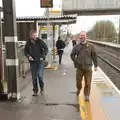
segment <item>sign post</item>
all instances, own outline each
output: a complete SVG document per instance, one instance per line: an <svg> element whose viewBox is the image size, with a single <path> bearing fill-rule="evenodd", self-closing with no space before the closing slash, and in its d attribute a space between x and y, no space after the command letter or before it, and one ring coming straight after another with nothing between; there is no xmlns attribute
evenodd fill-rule
<svg viewBox="0 0 120 120"><path fill-rule="evenodd" d="M48 54L48 68L51 68L52 66L52 56L51 51L50 38L50 26L49 13L49 8L52 8L53 6L53 0L41 0L41 8L46 8L47 10L46 9L47 23L47 42L49 51Z"/></svg>
<svg viewBox="0 0 120 120"><path fill-rule="evenodd" d="M41 0L41 8L53 8L53 0Z"/></svg>

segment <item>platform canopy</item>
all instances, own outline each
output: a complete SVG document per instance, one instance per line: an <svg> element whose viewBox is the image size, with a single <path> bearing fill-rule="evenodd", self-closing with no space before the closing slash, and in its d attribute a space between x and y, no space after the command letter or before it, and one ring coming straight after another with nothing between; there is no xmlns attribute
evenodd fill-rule
<svg viewBox="0 0 120 120"><path fill-rule="evenodd" d="M71 24L76 23L77 19L77 14L71 14L73 15L69 15L57 16L53 16L52 18L52 16L49 18L50 24L58 24L56 25L63 24ZM18 17L16 18L17 22L38 22L38 24L47 24L47 17L45 16L28 16L30 17L26 16L24 17ZM2 20L3 22L3 19Z"/></svg>
<svg viewBox="0 0 120 120"><path fill-rule="evenodd" d="M61 20L51 20L50 23L51 24L61 25L66 24L72 24L76 23L77 20L75 19L68 19L64 20L60 19ZM47 24L47 20L42 20L38 21L39 26L40 25L44 24L45 26Z"/></svg>

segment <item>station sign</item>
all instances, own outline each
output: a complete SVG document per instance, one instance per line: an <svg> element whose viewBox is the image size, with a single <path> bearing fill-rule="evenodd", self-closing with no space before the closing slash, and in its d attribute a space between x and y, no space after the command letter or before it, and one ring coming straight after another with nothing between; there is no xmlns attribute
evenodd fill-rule
<svg viewBox="0 0 120 120"><path fill-rule="evenodd" d="M40 0L41 6L41 8L53 8L53 0Z"/></svg>

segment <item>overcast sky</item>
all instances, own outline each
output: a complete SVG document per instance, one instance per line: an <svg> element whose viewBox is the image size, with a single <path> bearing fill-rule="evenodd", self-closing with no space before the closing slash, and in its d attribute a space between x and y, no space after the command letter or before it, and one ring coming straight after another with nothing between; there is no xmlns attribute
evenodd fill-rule
<svg viewBox="0 0 120 120"><path fill-rule="evenodd" d="M15 0L16 2L16 15L19 16L40 16L44 15L44 8L40 8L40 0Z"/></svg>
<svg viewBox="0 0 120 120"><path fill-rule="evenodd" d="M118 30L119 24L119 16L113 15L109 16L86 16L78 17L77 22L76 24L72 25L72 33L74 34L79 32L83 30L83 31L87 31L89 29L95 24L97 20L109 20L113 22L117 30Z"/></svg>
<svg viewBox="0 0 120 120"><path fill-rule="evenodd" d="M43 16L44 14L44 10L46 9L40 8L40 0L15 0L16 2L16 15L17 17L22 16ZM82 30L85 30L86 31L92 27L94 23L98 20L104 19L106 20L110 20L115 24L116 28L117 29L119 25L118 16L84 16L82 17L78 17L77 23L74 25L72 25L72 33L76 33ZM54 0L54 10L60 10L60 6L59 6L61 2L61 0ZM3 0L0 0L0 5L1 3L1 1Z"/></svg>

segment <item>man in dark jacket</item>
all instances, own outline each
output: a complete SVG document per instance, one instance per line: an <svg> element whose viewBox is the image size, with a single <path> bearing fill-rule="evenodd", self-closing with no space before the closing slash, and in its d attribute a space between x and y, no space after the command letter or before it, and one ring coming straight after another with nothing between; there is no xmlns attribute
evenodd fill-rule
<svg viewBox="0 0 120 120"><path fill-rule="evenodd" d="M59 59L59 64L61 64L63 53L64 49L66 45L65 44L61 39L59 35L58 40L56 43L56 46L58 51Z"/></svg>
<svg viewBox="0 0 120 120"><path fill-rule="evenodd" d="M73 60L76 70L77 68L76 73L76 79L77 95L79 95L80 91L82 88L82 80L84 75L85 85L84 90L85 100L88 101L89 101L90 91L91 86L92 72L92 61L94 64L95 72L97 69L98 64L96 52L94 46L91 44L87 43L86 38L86 34L85 32L81 32L80 35L80 43L79 43L76 45L74 47L72 51L70 57L71 55L71 59Z"/></svg>
<svg viewBox="0 0 120 120"><path fill-rule="evenodd" d="M36 96L38 92L38 85L37 80L38 78L40 88L41 90L41 94L43 93L44 87L43 77L44 69L44 61L46 56L48 52L48 49L45 43L40 39L36 37L36 31L32 30L30 34L30 38L27 42L25 46L24 53L25 51L25 56L28 58L30 65L32 76L33 88L33 92L34 92L33 96Z"/></svg>

